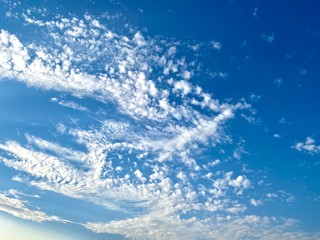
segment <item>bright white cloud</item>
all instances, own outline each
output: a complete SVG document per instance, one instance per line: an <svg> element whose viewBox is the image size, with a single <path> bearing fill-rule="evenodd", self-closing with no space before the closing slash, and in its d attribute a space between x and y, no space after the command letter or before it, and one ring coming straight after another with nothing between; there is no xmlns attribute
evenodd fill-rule
<svg viewBox="0 0 320 240"><path fill-rule="evenodd" d="M189 83L185 81L181 80L182 81L178 81L174 83L174 86L173 91L181 91L183 95L186 95L190 93L191 91L191 87Z"/></svg>
<svg viewBox="0 0 320 240"><path fill-rule="evenodd" d="M305 141L306 142L298 142L294 145L291 147L293 148L297 150L297 151L304 152L311 154L316 154L320 153L320 145L316 145L315 140L311 137L307 137Z"/></svg>

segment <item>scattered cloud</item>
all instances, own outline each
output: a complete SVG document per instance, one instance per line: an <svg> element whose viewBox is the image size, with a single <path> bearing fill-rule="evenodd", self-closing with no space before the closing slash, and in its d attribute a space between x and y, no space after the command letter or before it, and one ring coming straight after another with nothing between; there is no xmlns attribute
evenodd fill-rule
<svg viewBox="0 0 320 240"><path fill-rule="evenodd" d="M275 39L275 34L273 33L263 33L262 36L262 40L269 44L271 44Z"/></svg>
<svg viewBox="0 0 320 240"><path fill-rule="evenodd" d="M246 154L250 154L245 150L244 144L245 146L245 140L241 139L237 144L237 146L234 151L232 157L238 160L240 160L242 156L242 155ZM248 120L247 118L246 120Z"/></svg>
<svg viewBox="0 0 320 240"><path fill-rule="evenodd" d="M252 14L253 17L256 18L258 17L258 13L259 11L258 7L255 7Z"/></svg>
<svg viewBox="0 0 320 240"><path fill-rule="evenodd" d="M281 136L281 135L276 133L272 135L274 136L273 137L277 139L282 137Z"/></svg>
<svg viewBox="0 0 320 240"><path fill-rule="evenodd" d="M212 47L213 49L220 50L222 47L222 43L218 41L211 41Z"/></svg>
<svg viewBox="0 0 320 240"><path fill-rule="evenodd" d="M308 73L309 72L305 69L301 69L300 71L299 69L299 75L301 78L305 77Z"/></svg>
<svg viewBox="0 0 320 240"><path fill-rule="evenodd" d="M260 100L264 97L261 95L257 95L253 93L248 97L253 101L256 102L262 101Z"/></svg>
<svg viewBox="0 0 320 240"><path fill-rule="evenodd" d="M280 191L269 193L267 193L266 196L265 200L276 200L284 202L291 203L295 201L295 197L294 195L283 190L278 190Z"/></svg>
<svg viewBox="0 0 320 240"><path fill-rule="evenodd" d="M25 134L25 144L12 139L0 143L0 163L24 175L14 176L13 180L23 182L40 189L79 199L113 210L125 213L127 218L103 223L84 223L85 227L95 232L120 234L129 238L144 239L238 239L245 238L274 239L295 238L312 239L311 235L294 230L297 224L294 220L245 215L246 206L242 201L243 197L254 206L262 205L262 200L255 200L244 193L255 186L247 173L224 170L222 160L206 161L195 157L209 146L214 147L233 143L228 125L238 114L251 123L255 120L242 113L253 108L243 100L220 101L192 81L195 71L200 65L196 61L188 62L187 57L182 55L183 43L167 39L151 38L132 28L121 33L113 31L104 24L104 19L87 14L80 18L54 17L50 20L38 19L27 12L19 15L26 27L35 28L34 33L40 32L38 41L29 42L6 30L0 30L0 75L10 81L20 81L28 86L47 91L56 91L68 97L61 99L54 97L49 101L79 111L90 111L90 106L84 106L68 99L90 99L106 106L113 105L112 111L122 117L116 120L106 117L93 126L82 126L81 119L75 124L57 123L57 132L73 143L68 146L30 134ZM5 194L0 194L0 210L21 218L39 222L48 221L68 222L56 216L50 216L38 210L32 210L28 203L20 199L21 193L11 191L12 198ZM244 147L246 141L242 140L230 149L232 157L240 160L242 155L247 153ZM294 146L300 152L320 148L307 138L306 142ZM279 195L289 202L293 199L288 193L268 193L267 198L276 199ZM265 42L271 43L274 39L274 33L262 35ZM211 41L210 48L221 50L221 42ZM225 78L227 73L217 71L215 77ZM194 44L191 48L197 53L202 45ZM252 95L252 100L260 100L260 96Z"/></svg>
<svg viewBox="0 0 320 240"><path fill-rule="evenodd" d="M283 88L284 82L283 78L277 78L273 81L273 85L279 90L281 90Z"/></svg>
<svg viewBox="0 0 320 240"><path fill-rule="evenodd" d="M298 142L291 147L296 150L301 152L305 152L311 154L311 155L320 153L320 145L316 145L315 140L311 137L307 137L305 141L306 142Z"/></svg>
<svg viewBox="0 0 320 240"><path fill-rule="evenodd" d="M209 167L213 167L218 165L222 162L218 159L214 160L214 161L209 163L208 165Z"/></svg>
<svg viewBox="0 0 320 240"><path fill-rule="evenodd" d="M256 207L263 204L263 201L259 200L256 200L252 198L251 200L250 198L250 204Z"/></svg>
<svg viewBox="0 0 320 240"><path fill-rule="evenodd" d="M212 78L217 78L226 79L228 77L228 73L226 72L211 72L210 75Z"/></svg>
<svg viewBox="0 0 320 240"><path fill-rule="evenodd" d="M287 119L283 117L281 117L278 122L278 123L283 124L288 124L289 123Z"/></svg>

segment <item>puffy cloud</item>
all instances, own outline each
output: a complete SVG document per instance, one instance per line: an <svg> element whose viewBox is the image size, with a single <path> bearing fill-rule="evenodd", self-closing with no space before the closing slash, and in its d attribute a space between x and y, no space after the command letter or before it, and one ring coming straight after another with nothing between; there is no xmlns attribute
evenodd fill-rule
<svg viewBox="0 0 320 240"><path fill-rule="evenodd" d="M10 35L7 31L1 30L0 33L0 74L4 77L8 77L12 78L15 77L26 70L27 63L30 58L27 50L15 35Z"/></svg>
<svg viewBox="0 0 320 240"><path fill-rule="evenodd" d="M213 167L221 163L222 162L218 159L214 160L214 161L209 163L208 165L209 167Z"/></svg>
<svg viewBox="0 0 320 240"><path fill-rule="evenodd" d="M260 200L256 200L252 198L251 200L250 198L250 204L256 207L257 206L264 204L262 203L264 202Z"/></svg>
<svg viewBox="0 0 320 240"><path fill-rule="evenodd" d="M234 187L241 188L239 187L248 188L250 186L250 182L247 178L246 180L246 177L239 175L241 176L239 176L235 179L230 181L229 184L229 185Z"/></svg>
<svg viewBox="0 0 320 240"><path fill-rule="evenodd" d="M237 178L233 179L232 180L233 172L231 171L224 174L223 178L219 178L215 180L214 179L213 185L214 187L213 192L215 192L215 197L225 196L226 191L222 191L228 189L229 186L234 188L237 194L240 195L244 192L242 191L250 187L250 180L248 180L246 176L240 175Z"/></svg>
<svg viewBox="0 0 320 240"><path fill-rule="evenodd" d="M220 42L216 41L212 41L211 44L212 44L212 48L218 50L220 50L222 48L222 44Z"/></svg>
<svg viewBox="0 0 320 240"><path fill-rule="evenodd" d="M298 142L294 145L291 147L301 152L305 152L311 154L318 154L320 151L320 145L316 145L315 140L311 137L307 137L305 141L306 142Z"/></svg>
<svg viewBox="0 0 320 240"><path fill-rule="evenodd" d="M190 93L191 91L191 87L189 83L185 81L181 80L182 81L178 81L174 83L174 86L173 91L181 91L182 93L182 95L186 95Z"/></svg>

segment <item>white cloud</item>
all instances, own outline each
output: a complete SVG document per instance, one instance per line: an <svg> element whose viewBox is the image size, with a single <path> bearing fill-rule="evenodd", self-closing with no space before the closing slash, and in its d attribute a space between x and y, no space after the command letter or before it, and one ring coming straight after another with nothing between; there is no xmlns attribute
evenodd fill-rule
<svg viewBox="0 0 320 240"><path fill-rule="evenodd" d="M260 200L256 200L252 198L251 200L250 198L250 204L256 207L263 204L264 203Z"/></svg>
<svg viewBox="0 0 320 240"><path fill-rule="evenodd" d="M234 158L238 160L240 160L242 156L242 155L247 154L248 154L247 150L246 152L244 147L245 143L245 142L242 138L237 144L237 146L234 151L232 155L233 157Z"/></svg>
<svg viewBox="0 0 320 240"><path fill-rule="evenodd" d="M17 198L12 198L7 196L6 194L0 193L0 210L16 217L37 222L52 221L65 223L70 222L65 220L64 220L57 216L52 215L50 216L45 213L38 210L34 210L30 209L26 206L27 202L24 202Z"/></svg>
<svg viewBox="0 0 320 240"><path fill-rule="evenodd" d="M253 11L252 16L256 18L258 17L258 12L259 10L256 6Z"/></svg>
<svg viewBox="0 0 320 240"><path fill-rule="evenodd" d="M139 47L141 47L145 45L146 43L143 36L140 32L137 32L134 36L133 40L134 40Z"/></svg>
<svg viewBox="0 0 320 240"><path fill-rule="evenodd" d="M178 181L171 179L170 172L177 170L168 168L164 160L170 160L174 157L197 172L200 168L194 159L189 156L190 149L196 149L199 144L215 144L224 138L223 130L225 122L234 117L236 111L248 107L241 103L233 105L220 103L202 90L193 86L191 82L184 81L191 78L192 72L185 60L176 58L177 47L172 45L162 55L150 49L156 49L156 42L145 39L139 31L132 38L111 33L97 37L97 33L91 33L83 20L76 19L63 21L47 22L42 26L58 27L64 34L49 33L60 51L54 52L44 46L31 45L24 49L26 53L33 52L35 57L26 60L26 70L19 73L18 79L30 86L56 90L69 93L77 97L90 97L103 102L112 101L129 117L160 122L159 127L153 127L151 131L144 129L143 136L136 132L133 126L119 123L103 122L101 129L88 130L78 129L69 129L64 125L59 125L60 133L72 135L78 143L86 147L87 152L79 152L27 134L28 146L23 148L19 143L10 141L0 145L1 149L11 155L0 159L7 166L26 173L34 178L29 184L47 190L90 201L110 209L126 211L128 207L135 212L142 207L149 217L157 215L155 208L165 211L167 206L171 206L171 213L178 218L177 210L186 213L193 210L217 211L237 214L244 211L244 206L226 198L226 192L230 186L239 194L249 186L249 180L242 175L234 179L229 178L223 186L212 191L203 189L206 205L202 204L189 176L181 174ZM172 76L168 85L159 85L159 81L151 78L153 69ZM147 152L153 157L147 160L151 163L152 176L145 176L142 172L141 162ZM53 98L53 102L80 110L86 110L75 103ZM129 159L127 163L119 157L121 153L129 155L136 150L137 159ZM96 74L92 74L87 65L81 65L88 62L97 64ZM11 78L17 71L13 68L4 69L7 78ZM197 105L209 112L205 115L191 106ZM91 53L79 51L79 43L84 50L92 46ZM73 36L80 36L84 39L81 43L75 42ZM153 168L155 163L162 167L161 171ZM207 181L213 181L216 177L207 175ZM11 52L8 46L4 44L3 50ZM227 199L217 201L222 195ZM10 66L16 63L6 60ZM43 25L38 22L29 22L33 24ZM74 164L75 159L81 164ZM87 17L90 23L92 18ZM196 178L198 174L191 175ZM197 98L197 102L191 101Z"/></svg>
<svg viewBox="0 0 320 240"><path fill-rule="evenodd" d="M284 79L282 78L277 78L273 81L273 85L280 91L283 89L284 83Z"/></svg>
<svg viewBox="0 0 320 240"><path fill-rule="evenodd" d="M214 49L219 50L223 47L222 46L221 42L215 41L211 41L212 47Z"/></svg>
<svg viewBox="0 0 320 240"><path fill-rule="evenodd" d="M199 223L196 223L196 219L182 220L176 216L171 216L170 213L157 211L152 213L152 215L146 215L142 217L119 221L114 221L106 224L102 223L87 223L85 226L89 229L96 232L101 233L108 233L121 234L128 238L139 239L153 239L157 240L164 239L196 239L203 234L199 231L192 231L194 225L201 225L198 227L204 228L203 224Z"/></svg>
<svg viewBox="0 0 320 240"><path fill-rule="evenodd" d="M193 51L198 52L200 49L202 45L203 44L194 44L196 45L191 45L190 47Z"/></svg>
<svg viewBox="0 0 320 240"><path fill-rule="evenodd" d="M239 176L235 179L230 181L229 184L231 186L238 188L242 187L244 188L248 188L250 186L250 182L247 178L246 180L246 177L239 175L241 176Z"/></svg>
<svg viewBox="0 0 320 240"><path fill-rule="evenodd" d="M280 135L276 133L272 135L274 136L272 137L277 138L281 138L281 135Z"/></svg>
<svg viewBox="0 0 320 240"><path fill-rule="evenodd" d="M311 154L316 154L320 153L320 145L316 145L315 140L311 137L307 137L305 141L306 142L298 142L294 145L291 147L301 152L305 152Z"/></svg>
<svg viewBox="0 0 320 240"><path fill-rule="evenodd" d="M214 160L214 161L209 163L208 166L213 167L221 163L222 162L218 159Z"/></svg>
<svg viewBox="0 0 320 240"><path fill-rule="evenodd" d="M27 50L21 43L15 35L12 35L2 29L0 32L0 73L3 77L7 77L11 78L15 77L21 73L21 72L25 71L27 63L30 58Z"/></svg>
<svg viewBox="0 0 320 240"><path fill-rule="evenodd" d="M171 56L169 55L174 55L176 53L177 49L175 46L171 46L168 50L168 55Z"/></svg>
<svg viewBox="0 0 320 240"><path fill-rule="evenodd" d="M279 191L270 193L272 192L266 194L267 200L275 200L284 202L291 203L295 201L295 197L294 195L283 190L279 190Z"/></svg>
<svg viewBox="0 0 320 240"><path fill-rule="evenodd" d="M193 127L185 128L187 127L180 127L175 130L176 134L173 138L161 140L144 142L145 145L150 147L156 151L162 150L165 154L160 159L162 161L172 157L172 154L177 154L181 156L188 148L192 147L194 143L200 143L204 144L208 142L209 139L216 141L222 140L223 137L221 133L219 132L224 122L230 119L234 116L232 108L227 108L215 117L212 119L199 119L196 125ZM190 158L183 158L186 162L187 165L194 165L193 161L189 162Z"/></svg>
<svg viewBox="0 0 320 240"><path fill-rule="evenodd" d="M244 176L240 175L233 179L231 172L226 174L222 179L216 179L216 187L212 189L202 189L207 199L207 203L203 206L191 182L190 178L183 172L177 174L179 181L173 180L167 175L172 171L166 164L160 163L151 166L153 174L148 177L144 175L137 165L118 162L112 157L114 153L120 154L122 151L127 152L136 149L135 151L146 151L146 146L136 141L134 135L123 125L109 122L101 131L88 131L76 129L71 130L65 129L77 139L78 143L86 146L87 152L73 152L69 149L33 136L26 135L29 144L28 148L22 146L15 142L10 141L0 145L0 149L8 153L8 157L3 156L0 160L7 166L26 173L35 178L29 180L29 184L45 190L57 192L68 196L88 200L112 210L121 210L126 212L129 204L131 209L143 207L151 216L155 209L166 209L169 205L173 214L177 214L176 211L182 211L186 213L192 210L220 211L235 214L244 210L244 206L239 205L236 201L232 201L226 198L229 187L235 190L235 194L240 194L250 186L250 181ZM111 143L110 139L122 137L132 138L132 143L126 142L119 142ZM210 181L214 181L215 175L205 177ZM129 166L132 170L127 174L121 174L122 171L128 171ZM72 164L74 160L80 160L81 164ZM212 199L224 197L223 201L217 201ZM220 160L216 160L213 164L219 164ZM25 181L24 179L14 178L18 181ZM64 161L69 159L73 161Z"/></svg>
<svg viewBox="0 0 320 240"><path fill-rule="evenodd" d="M191 83L185 81L191 78L193 71L190 67L195 68L194 63L187 63L185 59L176 56L177 48L176 43L157 41L153 39L146 39L138 30L132 37L117 34L107 28L98 20L89 15L85 15L84 19L72 18L73 19L63 18L50 21L37 21L24 14L24 20L29 24L35 25L47 33L46 41L50 42L53 46L44 46L33 43L25 47L18 38L3 29L1 33L1 42L2 64L0 68L1 75L7 78L14 79L24 82L28 85L45 89L51 89L69 93L78 97L91 97L103 102L114 101L119 110L132 117L162 121L174 120L184 118L191 122L198 112L190 107L190 99L185 97L191 95L197 96ZM156 72L163 72L172 75L172 86L163 86L164 82L150 78ZM220 108L217 101L206 96L203 102L197 102L203 107L207 107L215 111ZM55 98L51 100L64 106L79 110L86 110L86 108L74 102L64 101ZM11 55L22 60L18 63L12 59ZM221 47L221 43L213 42L214 46ZM75 36L81 35L81 40L77 42ZM102 30L100 34L92 33L92 30L97 31ZM92 68L93 64L95 66L93 74ZM91 49L86 52L82 49ZM184 77L183 81L177 78ZM201 93L202 97L207 93ZM170 91L164 90L169 87ZM174 92L174 96L169 95Z"/></svg>
<svg viewBox="0 0 320 240"><path fill-rule="evenodd" d="M287 119L283 117L281 117L278 122L280 124L288 124L289 123Z"/></svg>
<svg viewBox="0 0 320 240"><path fill-rule="evenodd" d="M268 42L266 43L270 44L274 41L275 37L275 35L276 34L272 33L267 34L269 33L263 33L262 36L263 41Z"/></svg>
<svg viewBox="0 0 320 240"><path fill-rule="evenodd" d="M114 221L107 223L88 223L85 225L88 229L100 233L108 233L121 234L129 238L146 240L151 239L159 240L170 239L176 240L183 239L215 239L219 240L230 239L260 239L264 240L275 239L292 239L315 240L319 238L320 234L310 234L299 231L298 222L292 219L279 219L272 217L263 217L252 215L241 217L217 217L216 221L212 222L208 219L201 220L197 219L191 219L185 220L171 215L164 212L156 212L153 216L147 215L140 218L118 221Z"/></svg>
<svg viewBox="0 0 320 240"><path fill-rule="evenodd" d="M178 81L174 83L174 87L173 90L174 92L181 91L182 93L182 95L186 95L190 93L191 91L191 85L187 82L183 80L179 81Z"/></svg>
<svg viewBox="0 0 320 240"><path fill-rule="evenodd" d="M0 75L8 79L20 81L31 87L36 87L45 90L54 90L80 98L91 98L102 104L111 102L116 106L115 113L122 113L126 122L108 120L108 116L100 121L98 126L91 126L86 129L79 127L70 127L61 122L57 127L58 133L67 136L81 146L81 151L68 147L28 134L26 145L10 140L0 144L1 153L0 162L11 168L24 173L23 177L15 175L14 180L27 183L38 188L85 200L112 210L119 210L129 214L126 219L104 223L89 223L85 226L93 231L121 234L131 238L146 239L197 239L224 239L225 237L246 238L252 227L258 225L258 230L251 235L260 239L266 238L266 231L263 225L271 219L254 216L234 217L243 215L246 209L245 205L237 201L237 197L252 186L251 181L246 176L239 173L233 177L233 172L211 172L212 168L220 164L220 159L204 165L193 155L207 145L214 146L232 140L225 132L226 123L235 117L236 112L250 108L250 105L242 101L238 103L222 103L200 87L192 85L192 78L196 64L187 62L185 57L178 56L180 44L172 41L148 38L138 31L126 35L113 32L100 21L89 15L85 15L83 19L77 18L55 18L51 21L37 20L23 14L25 22L41 29L48 45L36 43L26 45L14 35L2 30L0 36ZM83 111L91 110L74 102L53 98L50 100L64 106ZM221 42L212 42L212 48L219 50L222 46ZM37 212L35 219L52 218ZM236 157L245 152L239 145ZM286 230L279 231L277 237L281 238ZM225 73L219 72L217 76L225 77ZM28 213L27 209L21 212Z"/></svg>
<svg viewBox="0 0 320 240"><path fill-rule="evenodd" d="M9 194L15 197L16 198L20 198L20 196L23 196L35 198L40 198L40 196L36 194L37 195L27 194L22 192L14 189L10 189L6 192Z"/></svg>
<svg viewBox="0 0 320 240"><path fill-rule="evenodd" d="M40 138L27 134L26 133L26 138L29 144L33 145L40 149L44 151L49 151L57 156L62 160L69 160L82 162L86 162L87 160L87 155L84 153L76 150L61 146L55 143L50 142Z"/></svg>
<svg viewBox="0 0 320 240"><path fill-rule="evenodd" d="M138 168L134 173L138 179L139 179L143 182L147 181L146 180L146 178L144 178L142 173Z"/></svg>
<svg viewBox="0 0 320 240"><path fill-rule="evenodd" d="M71 101L60 100L57 98L54 97L50 99L50 101L58 104L62 106L74 109L80 111L88 111L88 108L85 107L75 102Z"/></svg>

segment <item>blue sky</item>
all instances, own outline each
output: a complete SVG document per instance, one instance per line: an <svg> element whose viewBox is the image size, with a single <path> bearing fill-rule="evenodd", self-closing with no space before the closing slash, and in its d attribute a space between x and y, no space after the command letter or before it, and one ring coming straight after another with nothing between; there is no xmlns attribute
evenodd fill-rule
<svg viewBox="0 0 320 240"><path fill-rule="evenodd" d="M25 3L7 0L1 0L0 12L0 238L11 240L23 238L27 240L44 239L158 239L320 239L320 174L320 131L319 99L320 25L318 18L320 6L317 1L294 1L289 3L276 1L186 1L76 1L29 1Z"/></svg>

